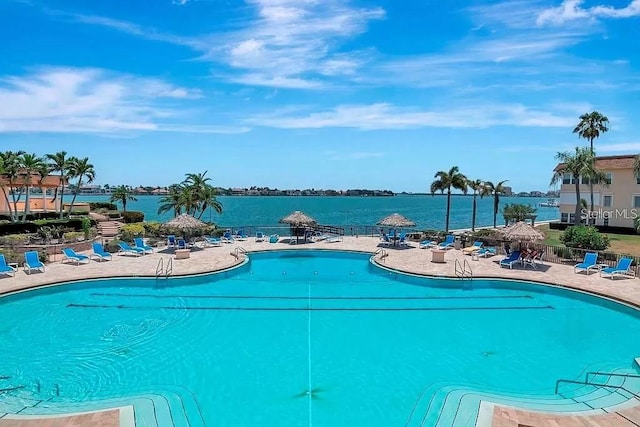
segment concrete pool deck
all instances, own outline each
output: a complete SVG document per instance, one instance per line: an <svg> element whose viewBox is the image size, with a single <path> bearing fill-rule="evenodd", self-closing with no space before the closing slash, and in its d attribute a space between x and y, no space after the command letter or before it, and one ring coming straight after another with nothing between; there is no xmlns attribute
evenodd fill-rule
<svg viewBox="0 0 640 427"><path fill-rule="evenodd" d="M418 242L411 242L409 247L384 247L385 257L379 252L375 257L376 261L387 268L420 275L448 277L455 277L455 261L467 261L475 278L485 277L535 281L592 293L621 301L640 308L640 283L638 279L628 278L609 279L600 277L597 272L589 275L573 273L573 265L551 264L545 262L536 269L519 267L512 269L502 268L497 264L503 257L499 255L475 260L458 250L452 249L445 253L445 263L431 263L431 249L418 249ZM0 295L22 290L63 282L114 277L155 277L157 264L162 257L164 267L175 254L159 247L159 252L139 257L119 255L114 255L112 261L99 262L93 261L86 265L62 264L58 262L47 264L45 273L33 273L28 275L20 269L14 277L0 277ZM346 237L341 241L330 243L326 241L293 245L284 237L279 243L257 242L252 237L245 241L238 241L218 247L198 248L192 251L188 259L173 259L173 276L207 273L227 269L243 262L244 256L241 252L235 257L238 246L250 253L255 251L315 249L356 251L373 253L377 251L380 242L378 237ZM600 415L588 416L552 414L540 414L496 406L493 426L551 426L556 425L623 426L640 424L640 410L630 411L636 424L620 419L621 424L611 424L611 419L601 419ZM26 419L24 424L16 424L17 420L0 420L0 426L35 426ZM81 425L120 426L120 422ZM583 424L571 424L576 417ZM70 420L70 424L51 424L56 425L77 425ZM558 423L556 418L566 420Z"/></svg>

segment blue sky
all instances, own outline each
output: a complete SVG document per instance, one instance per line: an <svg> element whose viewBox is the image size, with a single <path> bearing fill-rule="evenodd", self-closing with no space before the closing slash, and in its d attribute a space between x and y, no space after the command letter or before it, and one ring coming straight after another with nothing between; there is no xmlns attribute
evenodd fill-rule
<svg viewBox="0 0 640 427"><path fill-rule="evenodd" d="M640 0L455 1L223 0L156 0L92 2L73 0L5 0L0 2L2 57L0 64L0 149L24 150L41 154L63 150L92 160L99 184L166 185L180 181L186 173L208 171L215 185L229 187L267 186L281 188L372 188L419 192L427 191L436 171L456 165L470 178L509 181L516 191L547 190L556 153L584 143L571 133L579 115L596 109L609 117L612 129L595 143L599 155L640 152L640 132L633 121L640 109Z"/></svg>

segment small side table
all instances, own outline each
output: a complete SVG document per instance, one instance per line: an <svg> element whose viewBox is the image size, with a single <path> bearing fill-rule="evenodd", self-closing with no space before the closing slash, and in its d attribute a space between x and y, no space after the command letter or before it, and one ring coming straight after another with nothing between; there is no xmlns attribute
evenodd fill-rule
<svg viewBox="0 0 640 427"><path fill-rule="evenodd" d="M471 253L471 257L472 261L479 261L479 255L477 250Z"/></svg>
<svg viewBox="0 0 640 427"><path fill-rule="evenodd" d="M445 263L445 256L446 250L434 249L430 252L432 252L432 258L431 262L436 263Z"/></svg>
<svg viewBox="0 0 640 427"><path fill-rule="evenodd" d="M190 257L190 250L188 249L176 249L175 252L175 258L178 259L189 259Z"/></svg>

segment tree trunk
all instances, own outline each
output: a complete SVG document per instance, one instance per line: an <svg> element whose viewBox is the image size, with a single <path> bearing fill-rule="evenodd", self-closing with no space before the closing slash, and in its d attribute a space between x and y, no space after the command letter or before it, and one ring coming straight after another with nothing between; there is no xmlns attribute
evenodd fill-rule
<svg viewBox="0 0 640 427"><path fill-rule="evenodd" d="M590 200L590 211L593 212L594 210L594 199L593 186L592 179L590 176L589 180ZM590 140L590 147L592 156L594 156L593 162L593 166L595 169L595 154L593 146L593 137L591 137ZM590 215L587 221L587 225L589 225L591 219Z"/></svg>
<svg viewBox="0 0 640 427"><path fill-rule="evenodd" d="M18 199L16 199L16 190L14 186L13 187L14 182L10 180L9 183L9 187L11 191L12 198L13 204L13 213L12 222L15 222L19 220L19 215L17 207L17 203Z"/></svg>
<svg viewBox="0 0 640 427"><path fill-rule="evenodd" d="M574 225L578 225L580 224L581 216L581 212L582 206L581 208L580 186L579 177L576 177L575 185L576 193L576 203L575 212Z"/></svg>
<svg viewBox="0 0 640 427"><path fill-rule="evenodd" d="M499 202L499 197L497 193L495 194L494 195L494 202L493 221L493 227L496 228L497 226L497 217Z"/></svg>
<svg viewBox="0 0 640 427"><path fill-rule="evenodd" d="M126 213L126 205L127 203L126 198L124 198L122 199L123 209L123 213Z"/></svg>
<svg viewBox="0 0 640 427"><path fill-rule="evenodd" d="M64 211L64 207L63 203L64 203L63 199L64 195L64 190L65 186L63 185L61 185L60 198L60 207L59 218L62 219L63 219Z"/></svg>
<svg viewBox="0 0 640 427"><path fill-rule="evenodd" d="M5 187L2 187L2 191L6 202L9 214L9 219L10 217L11 222L15 222L14 214L13 211L10 200Z"/></svg>
<svg viewBox="0 0 640 427"><path fill-rule="evenodd" d="M472 217L472 232L475 231L476 215L476 193L474 192L473 198Z"/></svg>
<svg viewBox="0 0 640 427"><path fill-rule="evenodd" d="M26 223L27 217L27 216L30 212L30 187L32 187L28 184L26 188L25 205L24 211L23 214L23 221L25 221Z"/></svg>
<svg viewBox="0 0 640 427"><path fill-rule="evenodd" d="M447 195L447 199L446 216L445 233L448 233L449 229L449 222L450 206L450 202L451 192L449 188Z"/></svg>
<svg viewBox="0 0 640 427"><path fill-rule="evenodd" d="M70 217L76 198L80 190L81 185L82 183L80 179L77 184L76 188L74 192L74 195L71 202L68 214L68 217Z"/></svg>

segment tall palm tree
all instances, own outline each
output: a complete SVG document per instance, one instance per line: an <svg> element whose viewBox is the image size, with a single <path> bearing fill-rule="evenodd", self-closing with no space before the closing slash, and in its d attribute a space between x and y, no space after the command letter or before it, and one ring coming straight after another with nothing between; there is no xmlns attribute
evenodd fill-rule
<svg viewBox="0 0 640 427"><path fill-rule="evenodd" d="M69 210L69 215L71 214L76 198L83 183L83 179L86 178L86 183L91 183L95 178L95 171L94 166L90 163L87 157L81 159L74 157L69 158L70 163L69 172L69 177L77 178L78 180L76 184L73 198Z"/></svg>
<svg viewBox="0 0 640 427"><path fill-rule="evenodd" d="M475 180L468 180L467 184L469 188L473 189L473 195L472 218L472 228L471 226L472 231L475 231L476 216L477 206L477 197L478 193L482 190L484 186L484 181L477 179Z"/></svg>
<svg viewBox="0 0 640 427"><path fill-rule="evenodd" d="M579 117L579 122L572 132L577 134L581 138L589 140L590 144L590 150L592 154L593 161L595 162L594 140L598 138L601 133L606 133L609 129L609 122L608 118L599 112L593 111L594 112L584 114ZM589 178L590 204L591 211L594 211L594 205L593 182ZM588 178L591 176L584 175ZM595 170L595 165L592 166Z"/></svg>
<svg viewBox="0 0 640 427"><path fill-rule="evenodd" d="M550 185L554 185L562 181L565 173L571 174L575 185L576 199L574 222L577 225L581 223L582 216L581 214L582 206L580 194L580 177L584 175L592 176L595 183L605 182L606 178L605 173L594 168L593 153L590 148L584 147L575 147L575 153L567 152L557 152L556 159L563 165L554 172Z"/></svg>
<svg viewBox="0 0 640 427"><path fill-rule="evenodd" d="M19 151L15 152L11 151L7 151L0 153L0 157L2 160L4 172L3 175L6 179L8 183L8 192L11 193L13 204L9 203L9 208L10 218L13 223L19 220L19 215L17 211L17 203L21 196L21 190L18 195L20 196L16 197L17 192L15 188L20 177L21 165L21 157L24 153L24 151ZM3 191L7 200L8 200L7 190L5 188Z"/></svg>
<svg viewBox="0 0 640 427"><path fill-rule="evenodd" d="M66 151L61 151L54 154L47 154L46 158L49 162L49 167L51 172L56 172L59 174L60 184L60 203L59 216L61 220L64 214L63 203L65 184L69 177L70 167L71 165ZM57 196L58 188L55 188L54 198Z"/></svg>
<svg viewBox="0 0 640 427"><path fill-rule="evenodd" d="M27 217L30 213L30 196L31 188L33 183L34 175L38 176L38 181L43 178L40 174L46 166L44 160L35 154L28 154L26 153L21 156L21 173L26 191L25 207L23 213L23 221L27 221Z"/></svg>
<svg viewBox="0 0 640 427"><path fill-rule="evenodd" d="M433 196L436 191L440 191L443 195L446 189L447 195L446 219L445 228L445 232L448 232L449 226L451 192L452 188L462 190L466 195L467 191L467 178L459 172L458 166L454 166L448 171L438 171L434 176L435 180L431 183L430 190Z"/></svg>
<svg viewBox="0 0 640 427"><path fill-rule="evenodd" d="M183 195L184 193L182 186L179 184L173 184L168 187L168 193L160 199L160 204L157 211L159 215L163 214L172 210L175 217L181 214L184 207Z"/></svg>
<svg viewBox="0 0 640 427"><path fill-rule="evenodd" d="M504 180L495 184L490 181L486 181L480 191L481 198L492 195L494 200L493 207L493 227L496 228L497 226L497 216L499 209L500 196L506 193L504 184L509 180Z"/></svg>
<svg viewBox="0 0 640 427"><path fill-rule="evenodd" d="M120 202L123 207L123 212L126 212L126 206L128 201L137 201L132 190L129 186L119 185L112 193L110 199L111 202Z"/></svg>
<svg viewBox="0 0 640 427"><path fill-rule="evenodd" d="M200 219L204 213L209 208L213 208L218 214L222 214L223 206L216 198L217 191L213 186L207 185L202 194L202 202L201 211L198 217Z"/></svg>

